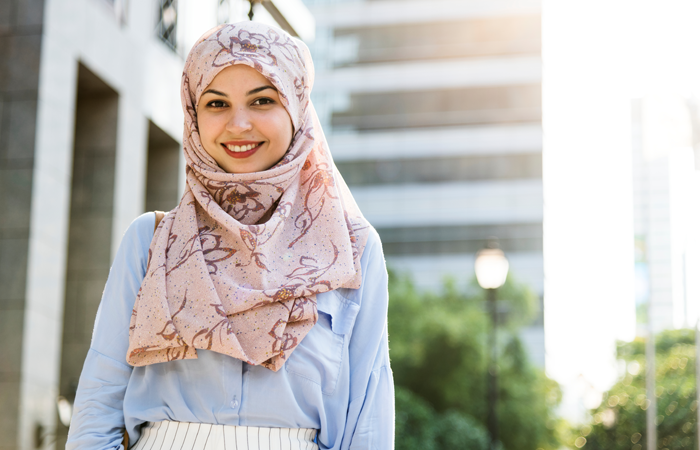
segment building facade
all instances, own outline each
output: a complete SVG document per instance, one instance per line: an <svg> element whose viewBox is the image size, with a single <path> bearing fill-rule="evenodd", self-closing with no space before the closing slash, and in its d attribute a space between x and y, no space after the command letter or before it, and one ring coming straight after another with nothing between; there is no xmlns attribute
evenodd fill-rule
<svg viewBox="0 0 700 450"><path fill-rule="evenodd" d="M316 20L316 38L311 47L317 70L316 82L312 96L336 163L367 218L378 229L390 267L411 273L418 287L438 289L445 276L452 276L462 286L473 277L474 256L490 236L497 237L510 262L511 274L517 281L526 283L543 298L543 239L541 53L541 2L526 0L480 0L467 2L455 0L305 0ZM544 366L544 333L541 319L523 332L523 340L537 364Z"/></svg>
<svg viewBox="0 0 700 450"><path fill-rule="evenodd" d="M122 235L133 219L148 210L168 210L177 205L184 182L184 162L180 151L183 119L180 103L180 81L185 56L200 34L218 23L246 19L251 4L242 0L7 0L0 7L0 206L0 332L3 342L0 354L0 450L64 448L67 428L59 418L59 404L70 407L91 339L93 323L112 259ZM313 36L313 18L300 2L291 13L275 0L255 9L256 19L274 24L276 16L289 31L300 36Z"/></svg>
<svg viewBox="0 0 700 450"><path fill-rule="evenodd" d="M638 334L645 335L648 325L655 332L677 328L695 328L700 314L700 280L695 275L700 269L700 239L696 231L700 223L700 208L696 206L700 188L700 164L698 160L698 120L696 103L678 96L650 96L632 101L632 136L634 192L635 269Z"/></svg>

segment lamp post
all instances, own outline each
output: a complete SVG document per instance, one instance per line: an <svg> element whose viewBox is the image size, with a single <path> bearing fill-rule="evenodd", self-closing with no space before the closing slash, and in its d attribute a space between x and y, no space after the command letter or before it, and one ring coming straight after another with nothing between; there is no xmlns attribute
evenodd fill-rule
<svg viewBox="0 0 700 450"><path fill-rule="evenodd" d="M490 358L488 370L488 394L487 398L488 408L487 423L491 441L490 446L491 450L496 450L498 439L498 422L496 408L498 396L497 334L496 290L504 284L508 272L509 264L504 254L498 247L498 239L490 239L486 247L477 253L475 263L475 272L479 285L486 290L491 320L491 328L488 341L490 352Z"/></svg>

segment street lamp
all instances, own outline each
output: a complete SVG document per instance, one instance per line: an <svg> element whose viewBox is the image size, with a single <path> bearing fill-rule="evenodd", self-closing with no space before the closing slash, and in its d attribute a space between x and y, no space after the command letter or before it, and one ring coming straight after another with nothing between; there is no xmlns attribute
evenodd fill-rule
<svg viewBox="0 0 700 450"><path fill-rule="evenodd" d="M475 269L477 280L480 286L485 289L496 289L500 287L504 284L509 268L509 264L503 252L499 249L497 240L491 239L487 245L487 247L479 251L476 256Z"/></svg>
<svg viewBox="0 0 700 450"><path fill-rule="evenodd" d="M475 271L479 285L486 290L491 320L491 328L489 336L489 346L491 353L489 365L488 388L488 414L487 423L491 441L490 450L495 450L498 440L498 425L496 405L498 399L497 382L498 371L497 358L497 343L496 334L497 324L496 289L504 285L508 272L509 264L504 254L498 247L498 239L489 239L487 246L476 254Z"/></svg>

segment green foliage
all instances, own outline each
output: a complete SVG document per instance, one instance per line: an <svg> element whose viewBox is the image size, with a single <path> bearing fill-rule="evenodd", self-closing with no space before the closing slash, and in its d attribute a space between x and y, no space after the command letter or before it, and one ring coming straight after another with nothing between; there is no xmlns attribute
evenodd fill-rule
<svg viewBox="0 0 700 450"><path fill-rule="evenodd" d="M504 285L498 289L498 293L499 327L502 327L513 332L526 325L530 324L536 315L538 308L538 299L535 293L526 285L520 284L514 281L509 274ZM471 283L468 295L484 306L486 299L486 294L484 290L479 287L475 279Z"/></svg>
<svg viewBox="0 0 700 450"><path fill-rule="evenodd" d="M395 406L396 410L395 425L396 438L395 447L400 449L411 450L429 450L435 448L435 413L431 406L426 401L415 395L408 390L396 385L395 394Z"/></svg>
<svg viewBox="0 0 700 450"><path fill-rule="evenodd" d="M490 440L488 432L481 424L471 417L454 410L450 410L442 414L436 424L436 438L437 448L442 449L458 449L460 448L478 450L484 450L488 449Z"/></svg>
<svg viewBox="0 0 700 450"><path fill-rule="evenodd" d="M432 443L439 442L438 448L478 448L479 436L484 433L488 407L486 399L488 353L486 338L492 324L486 309L484 292L473 283L465 293L457 290L453 282L447 281L441 293L419 292L411 283L410 279L390 273L389 330L392 366L397 387L397 448L435 448ZM537 297L527 288L510 280L499 291L499 340L501 344L499 360L499 393L498 412L501 442L506 450L526 448L555 449L560 447L559 432L562 423L554 417L554 409L561 399L561 393L557 384L531 365L516 333L520 326L531 321L537 306ZM455 442L467 442L468 436L475 440L473 446L456 446ZM462 427L463 433L440 431L440 425L445 430ZM417 422L432 422L421 427Z"/></svg>
<svg viewBox="0 0 700 450"><path fill-rule="evenodd" d="M562 396L558 383L546 377L543 372L532 367L526 359L526 354L519 340L514 337L505 347L501 357L499 377L499 406L498 413L503 443L507 449L532 448L559 448L559 440L556 429L561 426L561 419L557 419L554 413L556 406L560 403ZM528 443L527 447L521 447L518 443Z"/></svg>
<svg viewBox="0 0 700 450"><path fill-rule="evenodd" d="M697 424L697 408L695 374L695 338L693 330L671 330L656 335L656 393L657 410L656 415L658 448L672 450L697 448L696 428ZM618 344L618 357L624 360L627 368L625 376L606 393L600 406L591 412L593 419L591 424L583 426L575 437L585 450L646 449L646 411L649 405L646 393L646 372L645 339L638 338L631 342ZM580 437L585 437L585 442Z"/></svg>
<svg viewBox="0 0 700 450"><path fill-rule="evenodd" d="M397 386L396 391L396 448L407 450L457 449L462 448L473 450L487 450L489 446L489 435L485 428L474 419L459 412L451 410L441 414L434 411L430 404L407 389Z"/></svg>

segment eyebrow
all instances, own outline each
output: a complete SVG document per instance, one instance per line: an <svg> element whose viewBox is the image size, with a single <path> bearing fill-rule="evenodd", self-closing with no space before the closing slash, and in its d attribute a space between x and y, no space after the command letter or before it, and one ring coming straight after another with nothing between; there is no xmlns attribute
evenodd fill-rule
<svg viewBox="0 0 700 450"><path fill-rule="evenodd" d="M225 93L212 89L207 89L201 94L202 96L209 93L212 94L228 97Z"/></svg>
<svg viewBox="0 0 700 450"><path fill-rule="evenodd" d="M277 89L272 86L268 85L266 85L251 90L246 93L247 96L252 95L267 89L271 89L275 91L277 91Z"/></svg>
<svg viewBox="0 0 700 450"><path fill-rule="evenodd" d="M251 90L246 93L247 96L249 96L260 92L267 89L271 89L275 91L277 91L276 87L271 86L267 85L266 86L262 86ZM225 97L229 98L228 97L228 95L222 92L218 91L214 89L206 89L202 94L202 96L209 93Z"/></svg>

